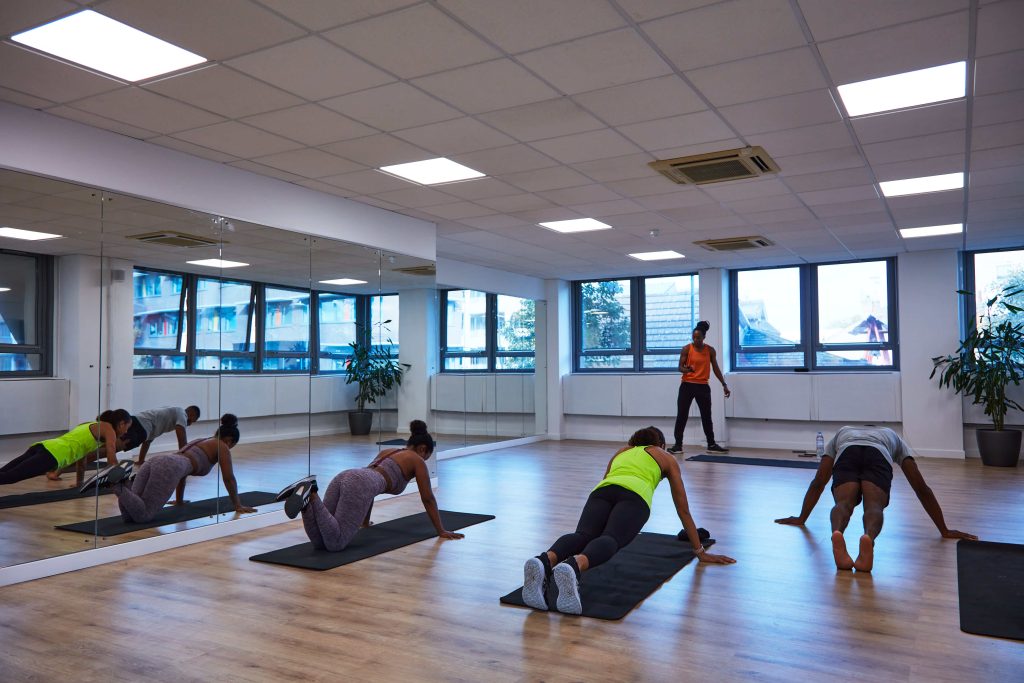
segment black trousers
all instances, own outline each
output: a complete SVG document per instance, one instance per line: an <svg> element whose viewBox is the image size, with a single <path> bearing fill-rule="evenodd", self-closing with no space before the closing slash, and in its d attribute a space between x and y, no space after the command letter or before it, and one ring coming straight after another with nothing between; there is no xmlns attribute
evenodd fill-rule
<svg viewBox="0 0 1024 683"><path fill-rule="evenodd" d="M57 468L58 464L53 455L40 444L35 444L20 456L0 467L0 485L11 484L31 478L42 475Z"/></svg>
<svg viewBox="0 0 1024 683"><path fill-rule="evenodd" d="M636 537L650 516L650 508L642 497L634 492L617 485L608 485L597 489L590 494L584 507L575 533L562 536L549 549L556 554L556 562L560 562L572 555L582 554L587 557L591 568L608 561L612 556Z"/></svg>
<svg viewBox="0 0 1024 683"><path fill-rule="evenodd" d="M703 429L708 445L712 446L715 442L711 412L711 396L710 385L685 382L681 382L677 402L677 416L674 431L675 445L681 445L691 403L696 400L700 414Z"/></svg>

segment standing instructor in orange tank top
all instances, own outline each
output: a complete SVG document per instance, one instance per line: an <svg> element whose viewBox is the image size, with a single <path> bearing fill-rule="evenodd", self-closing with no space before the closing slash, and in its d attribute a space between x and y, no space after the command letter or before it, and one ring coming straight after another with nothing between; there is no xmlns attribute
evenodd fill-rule
<svg viewBox="0 0 1024 683"><path fill-rule="evenodd" d="M710 325L707 321L700 321L692 332L692 342L682 349L679 362L679 370L682 375L677 402L677 415L674 432L674 444L668 451L674 453L681 453L683 435L691 403L696 400L700 413L703 428L707 441L707 451L722 453L729 450L717 444L715 440L711 412L711 396L709 382L710 372L713 371L718 380L722 383L725 397L729 397L731 393L717 362L716 352L714 348L703 342Z"/></svg>

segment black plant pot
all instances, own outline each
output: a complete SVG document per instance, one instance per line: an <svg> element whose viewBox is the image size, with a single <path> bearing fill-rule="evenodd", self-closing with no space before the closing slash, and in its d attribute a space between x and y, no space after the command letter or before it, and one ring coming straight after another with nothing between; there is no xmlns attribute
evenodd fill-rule
<svg viewBox="0 0 1024 683"><path fill-rule="evenodd" d="M348 417L350 432L353 435L366 435L370 433L372 427L373 411L356 411L348 411Z"/></svg>
<svg viewBox="0 0 1024 683"><path fill-rule="evenodd" d="M1021 430L1005 429L998 431L990 429L978 429L976 432L977 440L982 461L986 466L1013 467L1017 465L1020 453L1022 438Z"/></svg>

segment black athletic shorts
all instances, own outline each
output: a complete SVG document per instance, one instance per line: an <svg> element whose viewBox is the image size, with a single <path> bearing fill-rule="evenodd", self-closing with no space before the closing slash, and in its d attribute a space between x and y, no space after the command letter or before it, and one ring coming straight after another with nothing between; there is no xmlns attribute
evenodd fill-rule
<svg viewBox="0 0 1024 683"><path fill-rule="evenodd" d="M148 434L136 417L133 415L131 425L122 438L124 445L124 450L129 451L139 447L148 439Z"/></svg>
<svg viewBox="0 0 1024 683"><path fill-rule="evenodd" d="M888 494L890 490L893 477L893 469L888 459L878 450L869 446L853 445L844 449L836 460L832 471L832 489L839 485L850 482L870 481Z"/></svg>

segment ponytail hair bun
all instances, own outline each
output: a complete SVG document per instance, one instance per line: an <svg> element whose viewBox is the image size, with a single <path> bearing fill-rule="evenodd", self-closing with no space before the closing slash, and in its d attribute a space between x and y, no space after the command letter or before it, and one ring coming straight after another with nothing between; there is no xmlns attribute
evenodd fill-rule
<svg viewBox="0 0 1024 683"><path fill-rule="evenodd" d="M226 427L236 427L238 424L238 419L236 415L229 413L225 413L221 418L221 426Z"/></svg>
<svg viewBox="0 0 1024 683"><path fill-rule="evenodd" d="M414 435L421 434L428 434L428 429L427 424L423 421L418 419L410 421L409 427L410 433Z"/></svg>
<svg viewBox="0 0 1024 683"><path fill-rule="evenodd" d="M421 445L425 446L428 455L433 453L436 443L428 431L427 424L421 420L412 420L409 425L411 434L406 443L406 447L412 449Z"/></svg>
<svg viewBox="0 0 1024 683"><path fill-rule="evenodd" d="M238 427L238 419L236 415L229 413L225 413L221 418L220 425L215 434L215 438L223 439L230 439L236 444L240 441L240 433Z"/></svg>
<svg viewBox="0 0 1024 683"><path fill-rule="evenodd" d="M707 321L701 321L696 324L695 330L698 330L705 334L709 331L710 327L710 323Z"/></svg>

